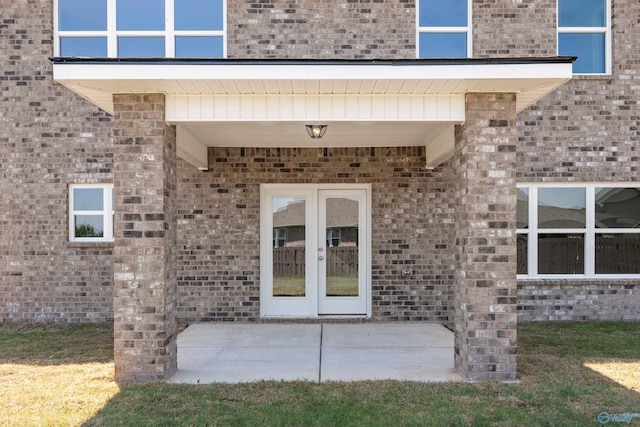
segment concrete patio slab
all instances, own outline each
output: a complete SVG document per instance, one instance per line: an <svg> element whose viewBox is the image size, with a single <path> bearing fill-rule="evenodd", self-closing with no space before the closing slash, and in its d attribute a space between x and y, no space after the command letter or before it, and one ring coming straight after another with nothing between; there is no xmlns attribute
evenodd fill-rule
<svg viewBox="0 0 640 427"><path fill-rule="evenodd" d="M463 381L453 369L453 333L439 324L423 323L314 324L234 324L210 323L190 325L178 337L178 372L167 382L178 383L232 383L270 380L323 382L328 381L351 381L385 379L421 381Z"/></svg>
<svg viewBox="0 0 640 427"><path fill-rule="evenodd" d="M267 380L281 380L290 381L301 380L319 382L321 325L315 324L301 324L297 325L283 324L216 324L196 324L190 326L178 336L178 371L168 382L181 383L234 383Z"/></svg>

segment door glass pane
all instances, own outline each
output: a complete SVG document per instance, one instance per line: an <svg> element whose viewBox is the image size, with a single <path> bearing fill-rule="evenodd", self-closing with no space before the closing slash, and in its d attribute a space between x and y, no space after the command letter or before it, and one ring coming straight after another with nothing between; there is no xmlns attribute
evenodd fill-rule
<svg viewBox="0 0 640 427"><path fill-rule="evenodd" d="M306 243L306 202L304 198L288 197L274 197L272 201L273 235L273 296L282 297L304 297L306 293L306 270L305 259L306 253L305 249Z"/></svg>
<svg viewBox="0 0 640 427"><path fill-rule="evenodd" d="M326 279L326 296L359 296L358 254L359 218L359 198L335 197L328 197L326 201L326 228L324 232L326 239L326 255L325 259Z"/></svg>

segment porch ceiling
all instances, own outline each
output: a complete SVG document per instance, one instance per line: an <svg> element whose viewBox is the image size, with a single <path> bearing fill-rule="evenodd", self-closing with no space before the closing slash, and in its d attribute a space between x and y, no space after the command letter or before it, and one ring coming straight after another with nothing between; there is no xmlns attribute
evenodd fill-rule
<svg viewBox="0 0 640 427"><path fill-rule="evenodd" d="M454 124L464 123L464 94L476 92L512 92L517 94L517 111L523 109L571 79L573 57L548 58L376 61L190 60L136 59L132 60L108 59L53 58L54 80L113 114L113 93L164 93L167 97L166 121L178 127L178 154L202 169L206 169L206 147L217 146L330 146L427 145L427 166L435 166L452 154ZM329 124L328 131L322 140L313 141L306 135L304 123Z"/></svg>

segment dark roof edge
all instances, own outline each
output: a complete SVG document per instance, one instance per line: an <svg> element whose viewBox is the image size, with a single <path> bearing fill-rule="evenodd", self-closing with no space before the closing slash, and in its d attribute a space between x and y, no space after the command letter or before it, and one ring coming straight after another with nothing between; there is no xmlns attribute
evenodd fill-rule
<svg viewBox="0 0 640 427"><path fill-rule="evenodd" d="M578 58L574 56L556 56L554 57L528 57L506 58L462 58L428 59L337 59L330 60L322 59L231 59L181 58L98 58L76 57L54 57L48 58L55 64L77 63L82 64L113 64L117 63L134 64L170 64L179 65L183 64L202 65L383 65L387 66L440 65L457 65L472 64L477 65L488 64L534 64L573 63Z"/></svg>

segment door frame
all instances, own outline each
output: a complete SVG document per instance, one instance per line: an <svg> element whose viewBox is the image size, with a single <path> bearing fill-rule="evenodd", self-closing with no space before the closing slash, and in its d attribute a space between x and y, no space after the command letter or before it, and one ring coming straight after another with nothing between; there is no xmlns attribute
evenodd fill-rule
<svg viewBox="0 0 640 427"><path fill-rule="evenodd" d="M319 216L318 207L318 197L320 190L365 190L365 214L366 220L361 232L365 233L364 244L360 249L364 251L363 264L359 267L364 273L364 283L366 313L345 316L371 317L372 302L371 297L371 232L372 228L371 219L371 184L354 183L350 184L260 184L260 317L280 317L315 318L319 317L319 285L311 293L310 284L306 282L306 297L272 297L272 287L265 283L265 278L272 277L272 243L273 239L272 226L271 197L294 197L298 195L307 195L313 191L316 197L308 201L306 216L308 225L311 215ZM317 265L318 252L308 250L306 255L307 275L315 278L317 283L319 276ZM306 236L310 248L319 248L318 231L314 230ZM343 317L346 315L322 315L322 317Z"/></svg>

